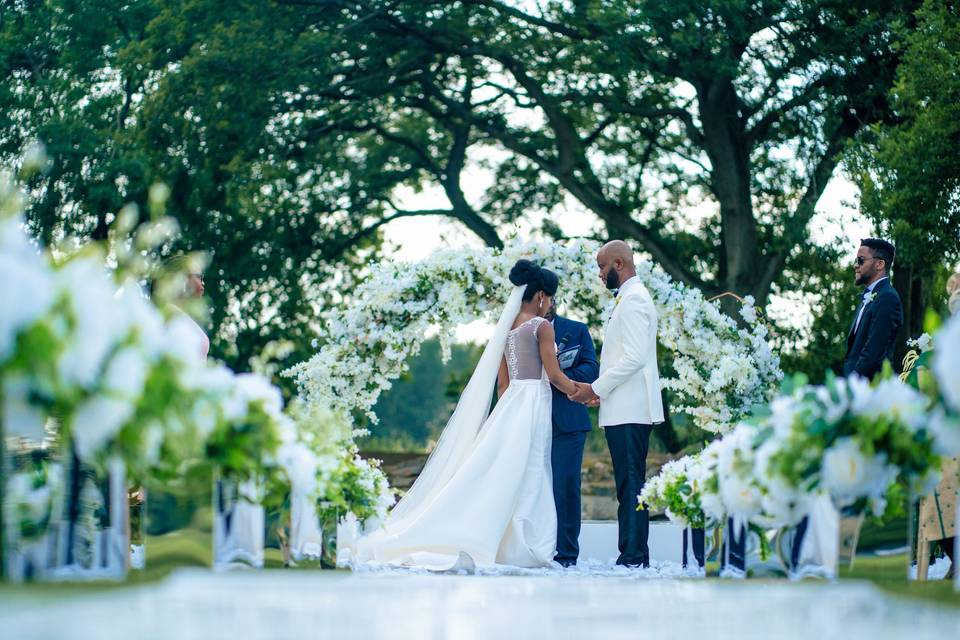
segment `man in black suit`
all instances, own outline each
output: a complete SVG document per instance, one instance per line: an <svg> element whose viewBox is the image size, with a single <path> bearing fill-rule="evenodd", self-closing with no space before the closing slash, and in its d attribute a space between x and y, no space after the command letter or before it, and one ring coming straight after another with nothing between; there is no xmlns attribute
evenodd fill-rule
<svg viewBox="0 0 960 640"><path fill-rule="evenodd" d="M553 422L552 459L553 485L558 527L555 561L566 567L575 565L579 554L578 542L581 525L581 470L586 436L592 427L587 408L582 404L571 401L554 387L552 412ZM587 325L556 315L555 297L547 318L553 322L556 338L560 365L565 375L578 382L592 383L599 376L599 365Z"/></svg>
<svg viewBox="0 0 960 640"><path fill-rule="evenodd" d="M889 278L895 255L895 248L890 242L880 239L868 238L862 240L855 261L856 284L865 287L848 334L846 355L843 370L844 376L855 374L870 379L882 370L884 361L892 359L897 333L903 322L901 301ZM809 524L809 519L805 518L798 524L791 551L791 563L793 571L798 568L802 542Z"/></svg>
<svg viewBox="0 0 960 640"><path fill-rule="evenodd" d="M862 241L857 254L855 268L856 284L867 287L857 308L847 339L847 351L843 369L844 376L848 376L855 373L869 380L882 370L884 361L892 359L897 333L903 322L902 307L899 295L890 282L890 270L894 263L895 251L893 244L881 239L867 238Z"/></svg>

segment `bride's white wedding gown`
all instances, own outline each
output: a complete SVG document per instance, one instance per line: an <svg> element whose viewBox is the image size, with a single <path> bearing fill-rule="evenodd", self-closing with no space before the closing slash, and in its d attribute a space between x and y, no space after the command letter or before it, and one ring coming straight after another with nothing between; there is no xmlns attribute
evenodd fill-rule
<svg viewBox="0 0 960 640"><path fill-rule="evenodd" d="M511 383L479 430L461 442L456 453L457 442L437 445L445 449L422 486L411 489L409 506L401 502L382 527L354 542L351 563L375 562L442 570L462 563L464 553L478 566L503 565L522 567L551 566L555 550L557 522L553 497L550 455L552 435L551 418L551 390L540 357L536 330L547 320L535 318L506 333L505 355ZM446 474L438 469L446 462Z"/></svg>

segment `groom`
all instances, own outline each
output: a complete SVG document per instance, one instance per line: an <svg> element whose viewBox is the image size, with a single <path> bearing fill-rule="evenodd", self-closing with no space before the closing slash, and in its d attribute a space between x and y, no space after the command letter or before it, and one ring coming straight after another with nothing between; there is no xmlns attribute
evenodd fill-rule
<svg viewBox="0 0 960 640"><path fill-rule="evenodd" d="M579 537L581 525L581 470L586 437L592 426L586 407L569 399L552 386L553 391L552 414L552 440L551 459L553 475L553 488L557 517L557 545L555 561L565 567L575 566L579 553ZM556 296L546 316L552 322L556 338L558 359L563 373L576 382L591 383L597 379L599 367L593 342L586 325L557 315L556 310Z"/></svg>
<svg viewBox="0 0 960 640"><path fill-rule="evenodd" d="M658 316L650 294L636 276L632 250L624 241L616 240L603 246L597 254L598 273L608 289L617 291L613 309L605 324L599 378L591 384L577 383L577 391L570 396L571 400L600 407L600 426L604 429L613 464L618 503L618 565L649 567L649 523L647 510L637 510L638 496L644 484L650 435L654 425L664 422L664 415L656 356Z"/></svg>

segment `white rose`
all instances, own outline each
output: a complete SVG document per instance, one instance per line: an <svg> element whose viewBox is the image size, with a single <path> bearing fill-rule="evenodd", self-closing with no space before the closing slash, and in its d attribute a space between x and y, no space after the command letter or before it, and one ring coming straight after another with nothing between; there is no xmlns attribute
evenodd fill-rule
<svg viewBox="0 0 960 640"><path fill-rule="evenodd" d="M760 513L761 507L761 493L758 487L753 484L750 479L742 478L735 474L726 474L719 477L720 496L730 515L737 515L748 519Z"/></svg>
<svg viewBox="0 0 960 640"><path fill-rule="evenodd" d="M870 417L893 416L905 424L916 429L925 423L929 403L926 397L908 385L895 378L889 378L878 385L869 396L865 396L860 399L854 409L858 414Z"/></svg>
<svg viewBox="0 0 960 640"><path fill-rule="evenodd" d="M848 505L862 497L881 495L889 483L884 481L889 477L886 468L886 457L881 453L869 458L863 454L858 443L853 438L840 438L825 452L822 463L821 478L822 485L831 495L840 507Z"/></svg>
<svg viewBox="0 0 960 640"><path fill-rule="evenodd" d="M935 338L935 351L932 366L940 390L948 406L955 411L960 411L960 313L953 316L937 334Z"/></svg>
<svg viewBox="0 0 960 640"><path fill-rule="evenodd" d="M111 358L104 375L103 385L106 390L123 396L130 400L137 400L142 395L148 372L148 365L143 354L139 350L128 347L121 350Z"/></svg>
<svg viewBox="0 0 960 640"><path fill-rule="evenodd" d="M927 427L933 439L933 446L935 453L945 457L950 458L960 455L960 418L949 416L939 406L930 416Z"/></svg>
<svg viewBox="0 0 960 640"><path fill-rule="evenodd" d="M154 465L159 461L160 450L164 437L164 431L161 424L154 421L144 431L143 452L144 458L148 465Z"/></svg>
<svg viewBox="0 0 960 640"><path fill-rule="evenodd" d="M73 439L78 457L84 461L89 461L116 435L133 414L134 407L129 401L107 396L95 396L82 403L78 408L73 417Z"/></svg>
<svg viewBox="0 0 960 640"><path fill-rule="evenodd" d="M92 386L100 373L103 362L112 347L125 336L126 323L117 310L113 296L114 290L100 263L91 257L73 260L57 274L57 285L60 292L68 297L75 325L69 338L67 346L58 363L58 371L65 382L88 388Z"/></svg>
<svg viewBox="0 0 960 640"><path fill-rule="evenodd" d="M235 382L239 393L249 401L254 402L258 401L262 402L265 411L270 415L276 417L282 413L283 405L283 400L279 389L263 376L252 373L244 373L236 376Z"/></svg>
<svg viewBox="0 0 960 640"><path fill-rule="evenodd" d="M3 424L7 436L22 437L35 441L41 441L44 436L45 415L40 409L30 404L29 397L31 386L29 379L22 375L8 376L3 381Z"/></svg>
<svg viewBox="0 0 960 640"><path fill-rule="evenodd" d="M45 265L24 261L12 255L2 254L0 258L0 300L4 301L0 306L0 363L8 359L13 353L17 335L36 321L49 310L54 298L53 280Z"/></svg>

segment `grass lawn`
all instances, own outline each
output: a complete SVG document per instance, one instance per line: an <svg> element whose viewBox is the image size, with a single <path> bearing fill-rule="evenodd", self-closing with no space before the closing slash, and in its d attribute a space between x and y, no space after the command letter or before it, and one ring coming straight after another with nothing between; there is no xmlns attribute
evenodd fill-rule
<svg viewBox="0 0 960 640"><path fill-rule="evenodd" d="M952 580L938 580L919 582L906 580L906 564L907 560L905 555L883 556L858 556L855 561L853 570L841 568L841 579L856 579L870 581L883 590L895 595L926 600L960 607L960 592L954 591Z"/></svg>

